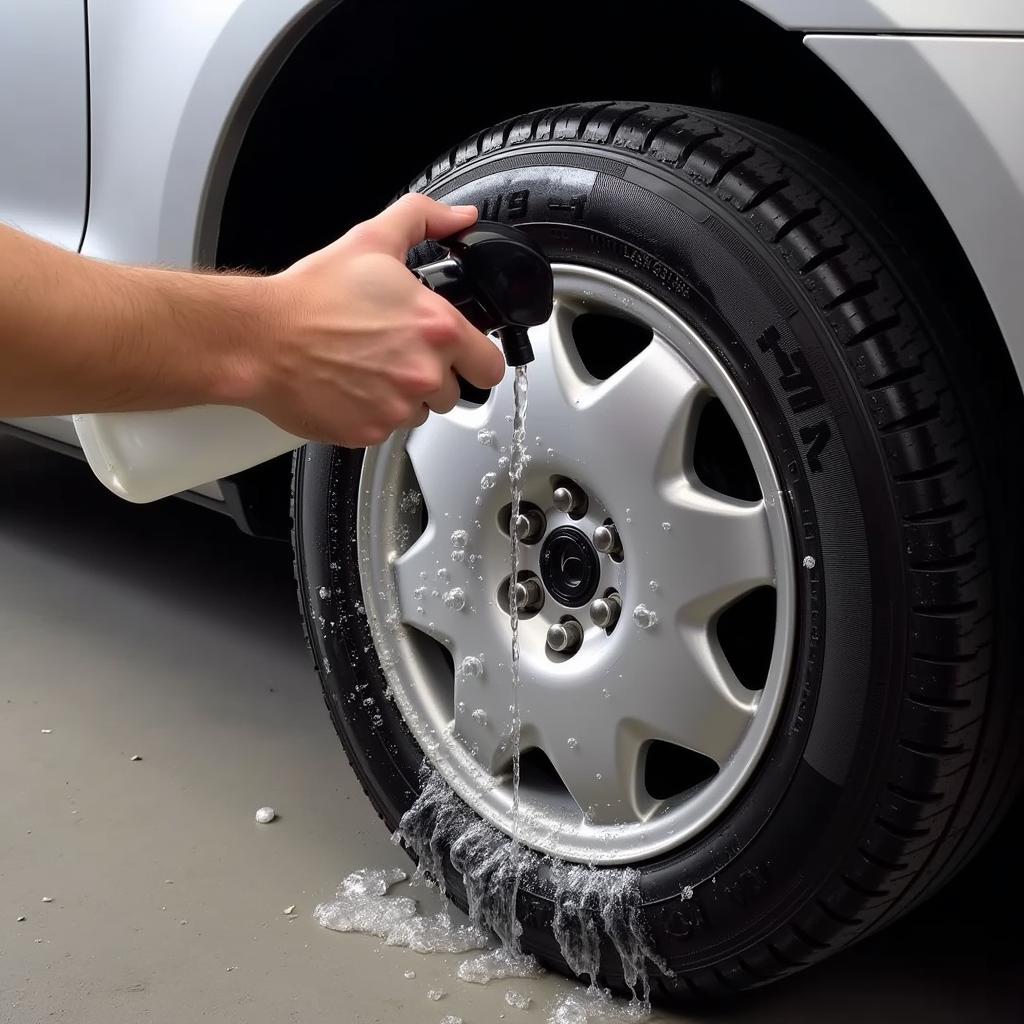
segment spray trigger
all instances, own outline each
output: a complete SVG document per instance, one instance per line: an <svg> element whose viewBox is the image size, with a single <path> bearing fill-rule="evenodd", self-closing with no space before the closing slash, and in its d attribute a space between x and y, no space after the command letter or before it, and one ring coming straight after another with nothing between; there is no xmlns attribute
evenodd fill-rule
<svg viewBox="0 0 1024 1024"><path fill-rule="evenodd" d="M549 262L535 242L522 230L500 223L483 221L438 243L450 252L447 258L417 268L413 271L425 285L455 306L472 325L486 333L497 332L508 366L526 365L534 356L526 328L544 323L551 315L553 304L553 276Z"/></svg>

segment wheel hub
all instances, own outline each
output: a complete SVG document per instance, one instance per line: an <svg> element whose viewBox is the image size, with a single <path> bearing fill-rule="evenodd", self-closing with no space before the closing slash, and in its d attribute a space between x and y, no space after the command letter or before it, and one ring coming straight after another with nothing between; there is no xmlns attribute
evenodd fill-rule
<svg viewBox="0 0 1024 1024"><path fill-rule="evenodd" d="M590 601L597 589L601 573L597 553L585 535L577 527L563 526L550 533L544 541L540 553L540 563L541 577L548 592L562 605L572 608L581 607Z"/></svg>
<svg viewBox="0 0 1024 1024"><path fill-rule="evenodd" d="M566 859L613 865L641 860L677 846L713 821L742 788L767 745L784 692L794 629L794 571L786 516L768 450L745 403L712 352L678 315L630 283L590 268L558 265L555 269L556 306L550 323L530 331L537 362L531 366L527 427L531 458L522 480L529 522L519 522L523 613L520 624L523 770L521 837L538 850ZM439 773L476 812L508 832L511 828L509 557L509 496L506 480L513 384L508 379L481 405L466 404L365 454L357 519L362 591L378 654L406 723ZM763 497L753 502L714 492L695 476L692 453L701 410L712 397L720 400L742 439ZM775 614L767 676L752 687L739 680L718 640L717 623L724 611L764 587L775 589ZM651 327L651 343L603 380L591 376L573 339L573 320L587 312L627 317ZM647 775L670 747L707 767L701 779L651 785Z"/></svg>

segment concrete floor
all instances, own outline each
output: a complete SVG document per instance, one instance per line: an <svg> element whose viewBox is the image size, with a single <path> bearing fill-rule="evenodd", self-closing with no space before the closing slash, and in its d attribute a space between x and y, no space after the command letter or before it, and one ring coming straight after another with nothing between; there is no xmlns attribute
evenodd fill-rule
<svg viewBox="0 0 1024 1024"><path fill-rule="evenodd" d="M453 979L458 957L426 956L319 929L310 913L347 872L364 865L405 864L359 790L330 724L298 629L287 550L242 536L227 519L174 500L152 507L131 507L106 494L78 462L0 437L0 775L5 788L0 825L0 1021L112 1024L123 1021L281 1022L285 1021L432 1022L452 1013L472 1024L500 1018L543 1021L542 1006L569 983L553 977L513 986L533 992L534 1008L524 1013L504 1005L508 982L474 987ZM1015 933L1014 855L1005 841L941 897L885 934L802 976L711 1012L661 1019L761 1024L979 1020L991 1024L1024 1020L1024 1003L1015 977L1021 947ZM262 804L274 805L281 817L270 826L256 826L252 813ZM426 999L431 987L448 991L441 1003ZM989 924L993 906L1006 912L1000 924ZM297 904L294 921L282 911Z"/></svg>

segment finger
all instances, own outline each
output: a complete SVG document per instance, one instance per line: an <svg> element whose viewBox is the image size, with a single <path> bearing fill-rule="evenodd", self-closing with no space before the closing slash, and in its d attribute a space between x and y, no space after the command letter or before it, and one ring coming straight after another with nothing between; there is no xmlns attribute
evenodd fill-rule
<svg viewBox="0 0 1024 1024"><path fill-rule="evenodd" d="M460 392L458 380L455 374L449 371L442 387L427 398L427 404L431 410L443 414L449 412L459 400Z"/></svg>
<svg viewBox="0 0 1024 1024"><path fill-rule="evenodd" d="M425 402L418 412L409 417L403 425L404 429L414 429L422 425L427 419L430 413L430 408Z"/></svg>
<svg viewBox="0 0 1024 1024"><path fill-rule="evenodd" d="M494 387L502 380L506 367L503 354L497 344L488 337L471 326L463 317L459 316L460 325L456 341L451 351L452 365L457 374L478 388L487 389Z"/></svg>
<svg viewBox="0 0 1024 1024"><path fill-rule="evenodd" d="M477 220L478 212L476 206L449 206L418 193L408 193L366 223L375 242L381 249L400 259L404 260L409 249L426 239L442 238L469 227Z"/></svg>

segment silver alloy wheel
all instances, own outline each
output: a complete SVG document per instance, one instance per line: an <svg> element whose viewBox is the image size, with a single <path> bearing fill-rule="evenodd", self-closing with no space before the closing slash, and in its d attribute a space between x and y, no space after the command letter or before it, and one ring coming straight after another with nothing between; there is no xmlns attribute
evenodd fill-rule
<svg viewBox="0 0 1024 1024"><path fill-rule="evenodd" d="M638 861L669 850L708 826L737 795L766 749L785 691L795 627L795 580L789 528L771 459L752 415L720 363L693 330L667 306L623 279L581 265L556 265L553 318L530 332L537 359L530 367L527 425L531 459L524 474L524 497L546 515L546 537L561 526L578 529L588 538L603 524L615 523L622 548L617 557L597 553L597 595L621 594L622 615L611 631L593 624L585 606L571 608L546 591L542 608L522 620L522 748L540 748L551 764L533 778L524 775L520 837L538 850L572 861L613 864ZM392 695L417 741L453 789L481 816L511 833L509 619L503 590L509 574L509 540L499 524L509 501L505 448L511 432L511 373L482 406L466 404L365 454L358 501L358 551L366 610ZM718 397L741 438L763 498L749 502L714 492L698 479L691 458L699 414L711 397ZM775 630L763 689L742 686L718 642L715 623L724 608L766 585L775 590ZM653 333L651 343L603 381L590 376L573 341L573 319L598 311L645 324ZM656 800L644 786L644 758L656 740L697 752L718 766L712 778L684 792ZM571 615L583 626L583 643L571 658L547 647L548 628ZM582 516L556 510L552 490L565 477L581 487L589 502ZM541 543L521 544L522 568L540 578Z"/></svg>

